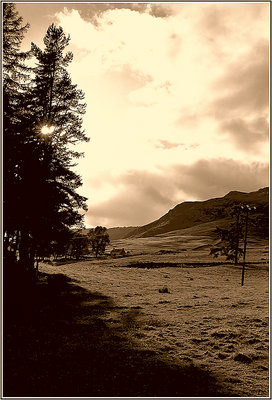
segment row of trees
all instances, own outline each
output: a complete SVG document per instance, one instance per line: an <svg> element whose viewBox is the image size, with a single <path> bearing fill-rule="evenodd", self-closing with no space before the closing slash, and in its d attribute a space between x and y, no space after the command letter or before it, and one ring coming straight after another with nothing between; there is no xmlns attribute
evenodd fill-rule
<svg viewBox="0 0 272 400"><path fill-rule="evenodd" d="M70 227L82 227L83 210L87 210L85 197L79 195L76 191L82 183L81 177L72 170L74 160L83 155L71 149L71 145L89 141L82 128L82 117L85 112L84 93L72 82L67 69L73 58L73 54L66 50L70 39L59 26L50 25L45 35L43 50L32 42L30 51L24 52L20 50L22 41L29 26L22 24L22 18L18 15L14 3L4 3L3 9L3 167L4 256L8 257L16 253L20 263L28 270L33 268L35 255L42 249L48 247L52 241L60 242L68 237ZM26 61L35 58L35 67L30 68ZM42 133L47 131L52 133L46 136Z"/></svg>
<svg viewBox="0 0 272 400"><path fill-rule="evenodd" d="M49 248L42 255L47 256L53 255L55 258L60 257L69 258L67 257L79 259L82 256L90 254L91 251L97 256L105 253L106 247L110 242L109 235L106 228L101 226L97 226L96 228L88 230L87 234L84 234L81 230L73 232L71 230L69 237L63 238L62 236L61 241L52 241Z"/></svg>

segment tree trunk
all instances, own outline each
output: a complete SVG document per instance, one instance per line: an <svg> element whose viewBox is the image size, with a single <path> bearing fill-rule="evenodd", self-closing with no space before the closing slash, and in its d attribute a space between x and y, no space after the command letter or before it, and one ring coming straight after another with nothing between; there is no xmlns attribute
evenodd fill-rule
<svg viewBox="0 0 272 400"><path fill-rule="evenodd" d="M33 244L32 244L30 239L29 234L27 231L23 230L21 233L21 238L19 250L19 255L20 263L24 271L28 272L34 270L34 253Z"/></svg>
<svg viewBox="0 0 272 400"><path fill-rule="evenodd" d="M239 241L239 223L240 211L238 211L236 218L236 235L237 235L236 239L235 256L235 265L239 264L238 263L238 257Z"/></svg>

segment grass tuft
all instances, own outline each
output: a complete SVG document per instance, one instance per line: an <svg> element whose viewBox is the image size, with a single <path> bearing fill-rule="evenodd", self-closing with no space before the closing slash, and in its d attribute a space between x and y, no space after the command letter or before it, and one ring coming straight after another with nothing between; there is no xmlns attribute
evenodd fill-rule
<svg viewBox="0 0 272 400"><path fill-rule="evenodd" d="M166 287L162 287L164 288L159 288L159 293L170 293L169 289Z"/></svg>

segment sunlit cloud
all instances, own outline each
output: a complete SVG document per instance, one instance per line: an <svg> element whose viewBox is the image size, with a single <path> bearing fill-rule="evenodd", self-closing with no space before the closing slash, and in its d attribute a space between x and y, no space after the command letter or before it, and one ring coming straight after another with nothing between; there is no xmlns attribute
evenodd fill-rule
<svg viewBox="0 0 272 400"><path fill-rule="evenodd" d="M104 224L108 226L117 225L140 225L160 216L177 203L189 199L199 199L222 195L231 190L254 190L267 184L267 167L269 158L268 133L268 81L269 5L265 3L190 3L64 3L54 14L53 20L60 24L71 37L69 50L73 51L74 59L69 69L72 79L85 93L87 112L84 118L84 128L91 141L87 144L78 145L80 151L85 151L85 158L80 160L76 170L84 177L81 193L89 198L89 211L86 218L86 225Z"/></svg>

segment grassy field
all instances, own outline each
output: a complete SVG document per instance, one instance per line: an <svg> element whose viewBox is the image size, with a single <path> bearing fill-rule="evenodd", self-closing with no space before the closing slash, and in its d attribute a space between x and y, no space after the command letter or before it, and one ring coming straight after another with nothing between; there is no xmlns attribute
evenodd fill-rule
<svg viewBox="0 0 272 400"><path fill-rule="evenodd" d="M207 241L198 236L186 238L174 235L163 238L130 239L114 242L113 247L123 247L131 252L131 256L113 259L109 257L94 259L63 265L41 265L40 270L47 274L63 274L69 277L85 290L98 296L81 303L81 307L89 306L99 308L105 304L105 295L110 298L111 306L103 308L103 313L98 317L107 328L126 341L126 345L138 351L151 352L153 358L165 365L191 369L191 376L196 375L196 383L202 373L206 372L220 390L216 392L200 380L202 388L195 392L193 387L180 388L181 392L165 393L166 396L183 396L182 389L187 396L215 396L219 394L229 396L268 397L269 356L268 352L269 340L268 332L269 326L268 314L269 299L268 244L250 240L248 248L248 261L245 274L245 285L241 287L241 266L235 266L210 257L207 250ZM94 315L88 313L78 317L78 323L91 326ZM143 395L162 395L150 392Z"/></svg>
<svg viewBox="0 0 272 400"><path fill-rule="evenodd" d="M245 284L241 287L241 265L237 266L209 256L209 249L212 239L196 228L155 237L113 241L108 249L124 247L131 255L121 258L106 256L76 262L58 261L51 264L40 264L39 280L33 285L10 274L4 293L4 396L9 397L226 397L268 397L269 355L269 299L268 242L250 239L248 245Z"/></svg>

